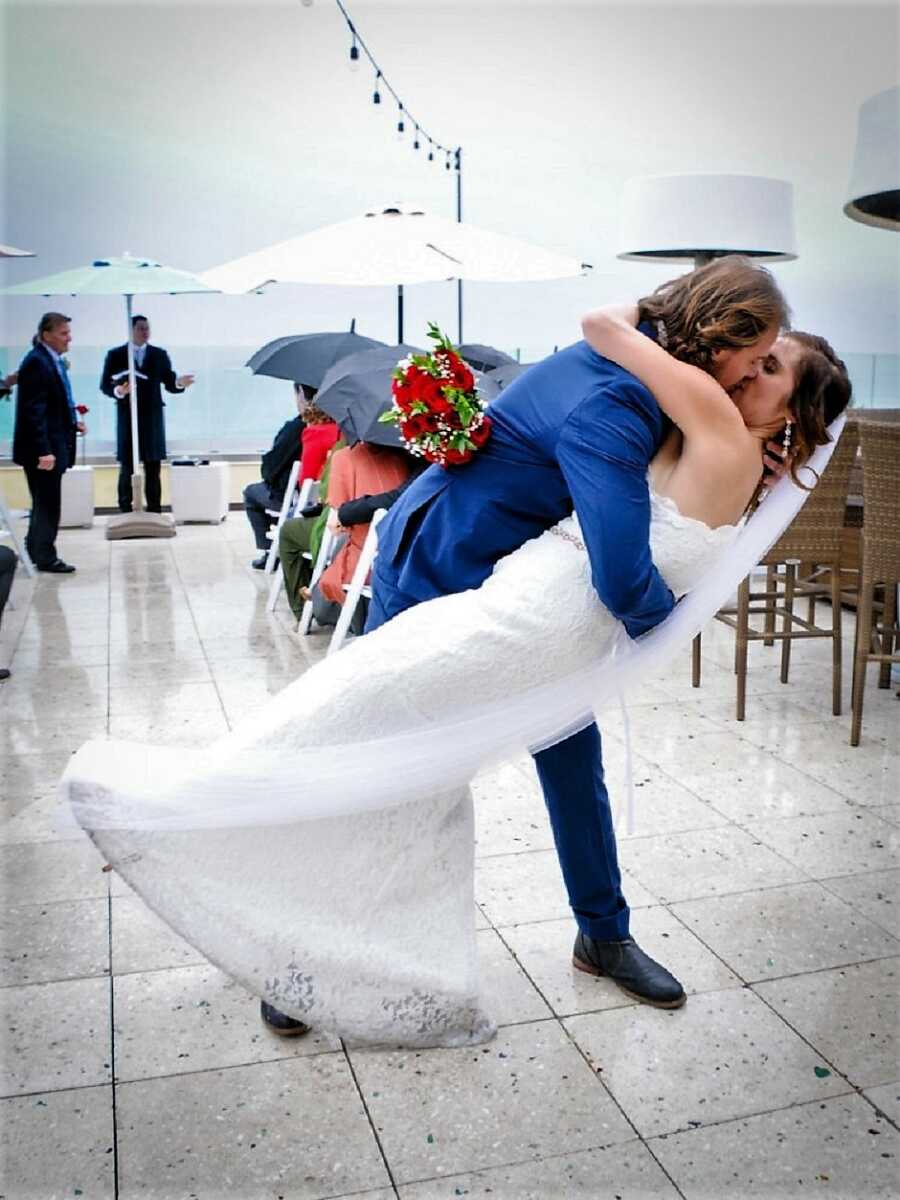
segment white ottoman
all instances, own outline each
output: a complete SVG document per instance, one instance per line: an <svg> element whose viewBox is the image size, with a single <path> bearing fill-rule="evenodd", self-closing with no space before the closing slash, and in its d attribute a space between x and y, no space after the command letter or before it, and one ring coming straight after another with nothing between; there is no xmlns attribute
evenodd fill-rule
<svg viewBox="0 0 900 1200"><path fill-rule="evenodd" d="M60 528L80 527L92 527L94 518L94 491L93 468L86 465L71 467L62 474L61 507Z"/></svg>
<svg viewBox="0 0 900 1200"><path fill-rule="evenodd" d="M192 521L218 523L224 520L228 513L230 481L229 463L224 462L205 465L169 465L169 491L172 515L177 524Z"/></svg>

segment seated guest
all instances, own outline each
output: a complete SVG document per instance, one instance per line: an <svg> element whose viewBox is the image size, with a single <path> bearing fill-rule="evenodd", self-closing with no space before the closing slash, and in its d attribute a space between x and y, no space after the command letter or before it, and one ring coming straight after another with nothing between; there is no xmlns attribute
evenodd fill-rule
<svg viewBox="0 0 900 1200"><path fill-rule="evenodd" d="M17 564L17 554L7 546L0 546L0 623L10 593ZM11 673L6 666L0 666L0 680L8 679Z"/></svg>
<svg viewBox="0 0 900 1200"><path fill-rule="evenodd" d="M337 453L332 463L327 497L333 512L328 522L334 533L346 533L346 539L316 585L323 599L342 606L346 594L343 586L351 581L371 522L357 523L345 528L341 525L337 511L343 504L364 496L371 497L397 489L410 476L410 456L404 451L366 443L358 443Z"/></svg>
<svg viewBox="0 0 900 1200"><path fill-rule="evenodd" d="M251 565L256 569L264 570L269 544L266 534L275 520L267 510L280 510L292 467L300 454L300 438L305 426L302 417L303 408L315 395L315 389L295 383L293 387L298 415L284 423L276 435L271 448L261 459L261 481L246 486L243 491L245 512L253 530L257 550L261 552Z"/></svg>
<svg viewBox="0 0 900 1200"><path fill-rule="evenodd" d="M299 517L286 520L280 529L278 551L288 601L295 617L299 620L309 584L324 532L328 505L328 492L331 463L335 455L344 448L344 440L338 440L330 452L319 481L319 502L306 508Z"/></svg>
<svg viewBox="0 0 900 1200"><path fill-rule="evenodd" d="M301 434L301 468L297 484L301 484L307 479L320 480L323 471L330 452L340 437L340 430L332 417L315 406L311 401L307 401L302 410L302 415L305 425Z"/></svg>
<svg viewBox="0 0 900 1200"><path fill-rule="evenodd" d="M347 501L340 505L337 514L338 524L344 528L359 524L369 525L378 509L388 510L418 476L431 465L423 458L407 454L410 473L399 486L388 491L373 495L368 494Z"/></svg>

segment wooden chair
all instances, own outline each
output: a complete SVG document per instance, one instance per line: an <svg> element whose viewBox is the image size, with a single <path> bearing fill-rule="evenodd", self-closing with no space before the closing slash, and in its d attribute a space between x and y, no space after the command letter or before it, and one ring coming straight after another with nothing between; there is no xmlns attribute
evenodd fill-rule
<svg viewBox="0 0 900 1200"><path fill-rule="evenodd" d="M797 639L828 638L832 640L832 689L833 713L841 714L842 639L841 634L841 550L849 475L859 446L855 426L848 423L825 471L798 515L759 564L767 569L764 591L754 590L752 574L739 585L736 606L721 609L716 618L735 630L736 720L745 720L748 649L750 641L782 642L780 682L788 683L792 641ZM828 627L815 624L815 600L827 596L831 601L831 617ZM701 638L699 633L693 643L692 684L699 687ZM795 603L801 596L810 600L806 619L795 612ZM763 616L763 628L758 631L751 623L752 616ZM781 618L781 629L776 628L776 618Z"/></svg>
<svg viewBox="0 0 900 1200"><path fill-rule="evenodd" d="M851 746L858 746L861 732L867 663L880 663L879 688L889 688L891 664L900 662L900 628L897 611L897 597L900 580L900 422L877 420L877 409L858 424L863 463L864 522L862 532L862 558L857 613L852 695ZM882 603L876 603L876 590L883 589Z"/></svg>
<svg viewBox="0 0 900 1200"><path fill-rule="evenodd" d="M378 509L374 514L354 572L350 583L344 587L347 594L341 609L341 612L326 654L330 655L340 649L344 641L361 598L371 598L372 592L367 582L377 551L377 526L387 513L387 509Z"/></svg>

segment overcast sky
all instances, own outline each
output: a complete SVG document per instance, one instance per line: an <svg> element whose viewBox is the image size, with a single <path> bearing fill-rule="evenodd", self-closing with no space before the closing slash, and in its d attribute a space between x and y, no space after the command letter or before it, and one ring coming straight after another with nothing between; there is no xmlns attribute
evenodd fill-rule
<svg viewBox="0 0 900 1200"><path fill-rule="evenodd" d="M898 17L895 5L624 4L347 2L359 28L416 118L441 141L464 147L464 217L476 224L512 234L595 264L590 278L536 285L470 285L467 289L466 336L536 354L576 339L580 313L595 303L640 295L679 268L617 261L622 183L631 176L683 172L729 172L774 176L794 183L799 259L774 268L795 310L796 324L826 334L845 352L898 352L898 236L849 221L843 214L860 103L898 81ZM196 271L394 199L412 200L451 217L455 213L452 175L395 140L396 108L373 105L371 71L349 72L347 30L333 0L268 4L46 3L3 4L5 159L0 241L33 248L40 257L0 267L3 280L15 282L127 250ZM342 326L355 316L361 331L390 340L395 327L394 300L389 290L281 287L264 296L146 300L157 340L166 344L254 345L282 333ZM120 338L120 306L111 301L68 300L78 341L102 345ZM452 284L407 289L407 338L414 340L433 316L455 333ZM5 302L0 344L23 344L45 304L41 299Z"/></svg>

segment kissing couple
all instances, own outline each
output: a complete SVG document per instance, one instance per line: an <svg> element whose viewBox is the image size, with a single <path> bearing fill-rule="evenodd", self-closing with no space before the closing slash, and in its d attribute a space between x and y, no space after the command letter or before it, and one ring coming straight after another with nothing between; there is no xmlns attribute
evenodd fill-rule
<svg viewBox="0 0 900 1200"><path fill-rule="evenodd" d="M115 868L178 933L262 999L263 1020L277 1034L303 1033L311 1025L357 1041L423 1046L472 1044L490 1037L494 1028L478 982L473 895L473 814L467 776L522 733L521 747L532 749L575 922L574 968L610 978L635 1000L667 1009L685 1003L683 985L631 938L597 726L589 712L576 722L562 719L560 699L585 666L611 671L622 640L644 639L711 570L721 568L759 497L765 465L796 475L851 399L847 371L825 340L789 330L788 306L769 272L745 259L729 256L665 284L635 305L604 308L583 318L583 339L523 372L491 405L492 436L469 465L428 468L381 522L367 634L309 670L229 735L195 754L115 741L89 742L75 755L60 785L77 818Z"/></svg>

